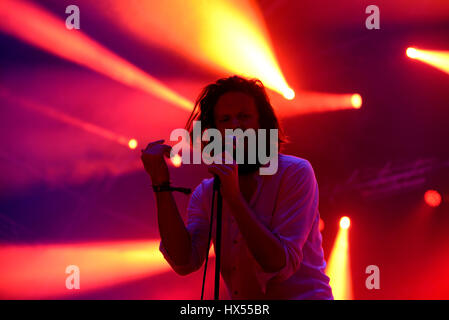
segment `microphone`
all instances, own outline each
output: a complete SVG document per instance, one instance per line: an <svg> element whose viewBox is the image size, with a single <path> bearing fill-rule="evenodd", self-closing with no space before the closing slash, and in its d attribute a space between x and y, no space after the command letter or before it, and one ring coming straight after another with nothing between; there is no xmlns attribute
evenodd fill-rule
<svg viewBox="0 0 449 320"><path fill-rule="evenodd" d="M229 137L233 137L232 138L231 146L233 155L235 155L236 151L236 146L237 142L236 137L235 135L226 135L225 138L225 142L223 150L224 153L227 149L226 146L229 146L229 141L227 144L227 142L229 139ZM220 179L218 176L219 175L214 175L213 190L218 192L221 184Z"/></svg>
<svg viewBox="0 0 449 320"><path fill-rule="evenodd" d="M224 151L227 151L229 148L229 151L232 151L232 155L235 156L236 156L237 148L237 137L234 135L227 135L225 136ZM232 138L232 139L230 142L229 140Z"/></svg>
<svg viewBox="0 0 449 320"><path fill-rule="evenodd" d="M231 150L234 160L236 155L237 149L237 137L234 135L226 135L225 137L223 151L222 155L225 151L229 150L229 145ZM218 175L214 175L213 190L215 191L219 191L220 185L221 184L220 179ZM230 141L228 140L233 139Z"/></svg>

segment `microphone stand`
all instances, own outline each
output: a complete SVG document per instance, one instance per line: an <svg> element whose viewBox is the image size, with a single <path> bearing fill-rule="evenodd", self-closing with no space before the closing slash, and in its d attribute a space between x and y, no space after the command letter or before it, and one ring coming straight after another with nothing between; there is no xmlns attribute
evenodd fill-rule
<svg viewBox="0 0 449 320"><path fill-rule="evenodd" d="M216 257L215 266L215 281L214 296L214 300L219 300L220 273L221 257L221 249L222 217L222 196L220 190L220 181L217 176L214 180L214 185L217 180L217 185L216 189L217 195L217 209L216 230L216 234L215 253Z"/></svg>
<svg viewBox="0 0 449 320"><path fill-rule="evenodd" d="M203 300L205 282L207 267L209 251L211 239L212 229L213 223L214 207L215 193L217 193L217 207L216 230L216 234L215 253L216 257L215 264L215 272L214 295L214 300L219 300L220 273L221 259L222 218L222 196L220 190L220 181L219 176L215 175L213 183L213 189L211 209L209 235L205 265L203 277L203 282L201 296L201 300ZM237 138L233 137L232 146L235 150L236 139Z"/></svg>
<svg viewBox="0 0 449 320"><path fill-rule="evenodd" d="M215 268L214 298L214 300L219 300L220 271L221 259L221 244L222 222L222 196L220 190L220 181L218 177L219 176L215 176L213 184L213 189L211 209L210 224L208 242L205 264L203 276L203 281L201 295L201 300L203 300L205 283L208 261L209 251L211 240L213 221L215 199L215 195L217 192L217 209L216 230L216 234L215 253L216 257Z"/></svg>

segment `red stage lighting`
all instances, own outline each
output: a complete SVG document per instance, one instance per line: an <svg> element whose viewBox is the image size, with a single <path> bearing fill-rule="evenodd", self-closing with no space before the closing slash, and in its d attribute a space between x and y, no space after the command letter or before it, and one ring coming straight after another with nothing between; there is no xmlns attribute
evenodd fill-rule
<svg viewBox="0 0 449 320"><path fill-rule="evenodd" d="M351 97L351 103L354 109L360 109L362 105L362 96L361 98L360 94L353 94Z"/></svg>
<svg viewBox="0 0 449 320"><path fill-rule="evenodd" d="M0 0L0 30L10 34L26 42L60 57L89 68L124 84L145 91L188 111L192 111L193 103L169 88L160 81L145 72L92 39L81 31L72 31L67 29L63 21L43 8L31 2L16 0Z"/></svg>
<svg viewBox="0 0 449 320"><path fill-rule="evenodd" d="M180 167L182 163L182 158L179 154L175 154L177 155L174 155L171 159L172 164L176 167Z"/></svg>
<svg viewBox="0 0 449 320"><path fill-rule="evenodd" d="M134 149L136 148L138 143L137 142L135 139L130 139L128 143L128 145L130 149Z"/></svg>
<svg viewBox="0 0 449 320"><path fill-rule="evenodd" d="M406 54L409 58L421 61L430 65L446 73L449 73L449 51L439 50L424 50L411 47L406 49Z"/></svg>
<svg viewBox="0 0 449 320"><path fill-rule="evenodd" d="M345 216L340 219L340 227L330 255L326 269L326 274L330 277L330 282L335 300L352 300L353 296L352 287L352 283L349 253L349 233L350 219Z"/></svg>
<svg viewBox="0 0 449 320"><path fill-rule="evenodd" d="M319 224L319 231L322 232L320 231L324 230L324 225L325 227L324 222L320 217Z"/></svg>
<svg viewBox="0 0 449 320"><path fill-rule="evenodd" d="M435 190L427 190L424 195L424 199L427 205L428 205L431 207L437 207L441 204L442 198L439 192Z"/></svg>
<svg viewBox="0 0 449 320"><path fill-rule="evenodd" d="M340 228L344 229L348 229L350 226L350 219L346 216L345 216L340 219Z"/></svg>

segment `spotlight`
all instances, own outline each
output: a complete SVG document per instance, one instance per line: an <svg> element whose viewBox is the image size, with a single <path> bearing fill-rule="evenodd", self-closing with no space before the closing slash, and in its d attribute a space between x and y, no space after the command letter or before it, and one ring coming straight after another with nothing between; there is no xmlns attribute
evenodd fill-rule
<svg viewBox="0 0 449 320"><path fill-rule="evenodd" d="M345 216L340 219L340 228L344 229L348 229L350 226L350 219L346 216Z"/></svg>
<svg viewBox="0 0 449 320"><path fill-rule="evenodd" d="M289 88L283 93L284 97L288 100L293 100L295 96L295 92L290 88Z"/></svg>
<svg viewBox="0 0 449 320"><path fill-rule="evenodd" d="M427 205L428 205L431 207L437 207L441 204L442 198L439 192L435 190L427 190L424 195L424 199Z"/></svg>
<svg viewBox="0 0 449 320"><path fill-rule="evenodd" d="M353 297L351 271L349 254L350 256L349 245L349 231L350 219L345 216L340 219L340 225L328 262L326 269L326 274L330 277L330 282L335 300L351 300Z"/></svg>
<svg viewBox="0 0 449 320"><path fill-rule="evenodd" d="M68 30L61 19L43 8L28 1L14 0L0 0L0 29L26 42L60 57L91 69L126 85L145 91L188 111L192 111L193 103L169 88L160 81L111 51L82 32Z"/></svg>
<svg viewBox="0 0 449 320"><path fill-rule="evenodd" d="M444 72L449 74L449 51L439 50L426 50L409 47L406 51L406 54L409 58L417 60L432 66Z"/></svg>
<svg viewBox="0 0 449 320"><path fill-rule="evenodd" d="M182 159L180 155L179 154L175 154L177 155L174 155L171 159L172 164L176 167L180 167L182 163Z"/></svg>
<svg viewBox="0 0 449 320"><path fill-rule="evenodd" d="M416 59L418 56L419 55L417 50L415 48L409 47L408 49L407 47L406 54L409 58Z"/></svg>
<svg viewBox="0 0 449 320"><path fill-rule="evenodd" d="M353 94L351 97L351 103L354 109L360 109L362 105L362 99L360 95L358 94Z"/></svg>
<svg viewBox="0 0 449 320"><path fill-rule="evenodd" d="M156 239L97 242L45 244L5 244L0 246L0 256L2 260L0 267L0 299L30 299L37 300L52 297L73 299L74 295L73 291L65 289L64 281L68 276L63 272L69 264L79 266L80 272L81 288L83 292L90 292L123 284L168 272L169 267L159 250L160 240Z"/></svg>
<svg viewBox="0 0 449 320"><path fill-rule="evenodd" d="M138 143L137 142L135 139L130 139L128 143L128 145L130 149L134 149L136 148Z"/></svg>
<svg viewBox="0 0 449 320"><path fill-rule="evenodd" d="M14 95L6 89L0 86L0 97L8 100L21 106L22 107L27 108L40 113L48 117L81 129L85 131L116 142L123 146L127 146L133 149L137 146L137 141L134 139L129 140L127 137L117 134L114 132L83 120L64 113L52 107L26 99L18 95Z"/></svg>
<svg viewBox="0 0 449 320"><path fill-rule="evenodd" d="M197 1L174 0L170 1L116 1L92 1L98 12L105 15L122 29L149 44L164 47L207 67L247 77L260 79L266 87L271 89L290 100L295 98L282 72L274 51L266 25L264 17L256 1L250 0L228 1L229 0ZM167 28L167 21L170 21L170 28ZM112 2L114 10L109 9Z"/></svg>

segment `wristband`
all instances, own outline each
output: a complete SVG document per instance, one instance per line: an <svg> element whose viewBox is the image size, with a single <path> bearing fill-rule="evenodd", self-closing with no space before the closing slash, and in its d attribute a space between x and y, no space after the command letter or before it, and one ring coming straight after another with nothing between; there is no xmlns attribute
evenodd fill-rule
<svg viewBox="0 0 449 320"><path fill-rule="evenodd" d="M179 192L183 193L187 195L191 193L191 189L190 188L174 187L170 186L170 185L168 182L167 184L157 185L152 185L153 191L157 193L158 192L176 191Z"/></svg>

